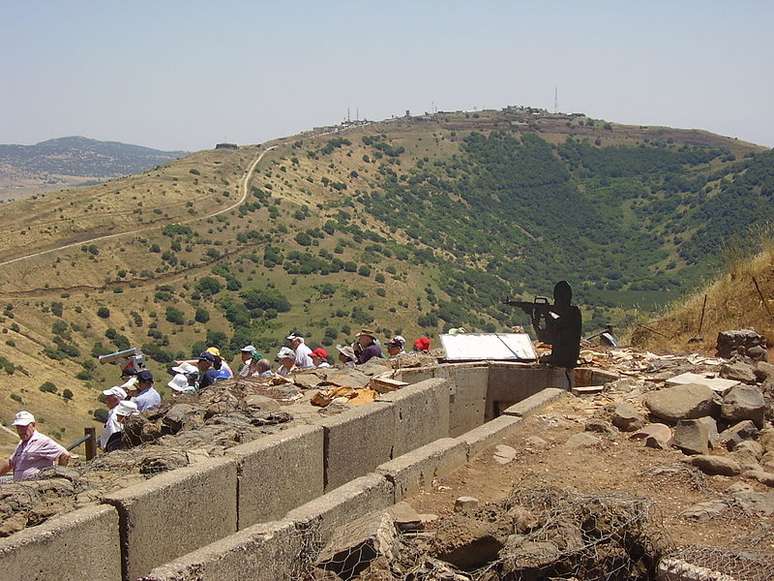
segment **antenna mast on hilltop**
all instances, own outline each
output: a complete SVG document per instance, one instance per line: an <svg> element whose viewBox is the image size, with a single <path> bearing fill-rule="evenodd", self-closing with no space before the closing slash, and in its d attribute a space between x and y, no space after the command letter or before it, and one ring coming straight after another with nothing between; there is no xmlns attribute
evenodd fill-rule
<svg viewBox="0 0 774 581"><path fill-rule="evenodd" d="M554 112L555 114L558 113L558 87L555 87L554 107Z"/></svg>
<svg viewBox="0 0 774 581"><path fill-rule="evenodd" d="M348 105L347 110L347 122L350 122L350 108Z"/></svg>

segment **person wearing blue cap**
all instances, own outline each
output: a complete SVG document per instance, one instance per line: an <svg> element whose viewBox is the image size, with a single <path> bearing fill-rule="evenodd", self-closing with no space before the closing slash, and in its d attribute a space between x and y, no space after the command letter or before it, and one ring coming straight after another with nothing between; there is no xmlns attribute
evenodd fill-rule
<svg viewBox="0 0 774 581"><path fill-rule="evenodd" d="M212 353L205 351L200 354L197 361L197 366L199 370L199 389L203 389L222 379L218 370L214 368L217 359Z"/></svg>
<svg viewBox="0 0 774 581"><path fill-rule="evenodd" d="M158 408L161 403L161 399L160 394L154 389L154 379L152 374L149 370L145 369L138 372L136 376L137 380L137 392L131 399L137 406L139 412L152 410Z"/></svg>

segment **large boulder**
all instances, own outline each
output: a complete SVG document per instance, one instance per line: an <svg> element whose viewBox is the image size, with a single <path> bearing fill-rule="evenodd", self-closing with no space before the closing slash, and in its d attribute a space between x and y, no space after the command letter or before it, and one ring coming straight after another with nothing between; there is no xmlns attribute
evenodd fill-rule
<svg viewBox="0 0 774 581"><path fill-rule="evenodd" d="M740 474L742 469L738 462L732 459L726 457L707 455L696 455L687 460L689 464L693 465L703 472L710 475L715 475L734 476Z"/></svg>
<svg viewBox="0 0 774 581"><path fill-rule="evenodd" d="M646 424L645 419L633 405L623 402L615 407L612 418L612 424L620 430L626 432L630 432L638 430Z"/></svg>
<svg viewBox="0 0 774 581"><path fill-rule="evenodd" d="M747 384L753 384L756 382L756 378L753 366L741 361L734 361L722 365L720 372L720 376L723 378L741 382Z"/></svg>
<svg viewBox="0 0 774 581"><path fill-rule="evenodd" d="M759 361L756 366L754 373L757 379L761 382L768 380L774 380L774 364L763 361Z"/></svg>
<svg viewBox="0 0 774 581"><path fill-rule="evenodd" d="M694 419L706 416L714 416L718 414L719 408L715 392L707 386L696 384L685 384L666 388L649 393L645 398L645 404L652 415L669 423L675 423L683 419Z"/></svg>
<svg viewBox="0 0 774 581"><path fill-rule="evenodd" d="M729 422L739 422L743 420L752 420L759 429L763 427L764 419L767 406L762 394L758 388L752 386L740 385L729 390L724 396L722 401L721 410L722 417Z"/></svg>
<svg viewBox="0 0 774 581"><path fill-rule="evenodd" d="M682 451L687 454L708 454L710 442L710 425L702 419L696 419L680 420L674 430L674 439L673 444Z"/></svg>

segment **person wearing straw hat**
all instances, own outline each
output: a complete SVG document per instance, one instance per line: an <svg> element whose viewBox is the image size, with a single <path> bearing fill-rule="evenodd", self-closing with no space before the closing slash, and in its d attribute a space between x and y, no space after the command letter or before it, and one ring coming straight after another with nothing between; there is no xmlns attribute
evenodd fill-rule
<svg viewBox="0 0 774 581"><path fill-rule="evenodd" d="M357 361L357 357L354 350L352 346L348 345L337 345L336 348L339 353L338 359L339 363L340 363L347 367L354 367Z"/></svg>
<svg viewBox="0 0 774 581"><path fill-rule="evenodd" d="M390 357L395 357L405 352L406 339L400 335L396 335L387 343L387 347L388 353Z"/></svg>
<svg viewBox="0 0 774 581"><path fill-rule="evenodd" d="M13 480L18 481L32 479L43 469L56 465L67 466L71 456L64 447L49 437L42 434L36 430L36 419L30 412L22 410L17 413L13 424L21 440L8 460L3 461L0 465L0 476L13 470Z"/></svg>
<svg viewBox="0 0 774 581"><path fill-rule="evenodd" d="M124 428L124 424L127 418L139 413L137 404L129 400L120 401L115 410L115 415L119 427L118 431L112 434L105 447L105 452L110 452L124 448L122 433Z"/></svg>
<svg viewBox="0 0 774 581"><path fill-rule="evenodd" d="M108 410L108 416L98 440L99 447L104 451L111 436L122 429L116 418L115 412L116 408L120 402L126 399L127 393L121 386L115 386L102 391Z"/></svg>
<svg viewBox="0 0 774 581"><path fill-rule="evenodd" d="M358 333L357 338L358 344L360 345L361 349L357 356L357 364L363 364L375 357L382 358L382 349L376 341L376 336L374 332L368 329L363 329Z"/></svg>

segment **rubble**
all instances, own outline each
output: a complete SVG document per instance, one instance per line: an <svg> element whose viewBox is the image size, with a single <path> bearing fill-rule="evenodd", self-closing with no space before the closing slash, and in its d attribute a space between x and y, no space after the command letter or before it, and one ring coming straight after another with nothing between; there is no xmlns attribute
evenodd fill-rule
<svg viewBox="0 0 774 581"><path fill-rule="evenodd" d="M726 457L709 455L696 455L688 458L687 462L696 467L706 474L711 475L736 476L742 472L742 467L734 460Z"/></svg>
<svg viewBox="0 0 774 581"><path fill-rule="evenodd" d="M723 331L718 334L716 344L717 356L727 359L731 359L737 356L748 357L752 359L760 360L764 358L765 349L767 344L766 339L752 329ZM755 349L760 346L763 349Z"/></svg>
<svg viewBox="0 0 774 581"><path fill-rule="evenodd" d="M668 449L671 445L673 436L671 428L665 424L657 423L652 423L644 426L643 428L632 434L631 439L640 439L644 440L646 446L659 449Z"/></svg>
<svg viewBox="0 0 774 581"><path fill-rule="evenodd" d="M517 454L516 449L510 446L504 445L495 445L495 452L493 458L497 463L503 465L508 464L514 460Z"/></svg>
<svg viewBox="0 0 774 581"><path fill-rule="evenodd" d="M697 419L692 419L688 420L680 420L676 426L674 432L674 445L687 454L708 454L710 442L710 425Z"/></svg>
<svg viewBox="0 0 774 581"><path fill-rule="evenodd" d="M754 437L758 434L758 429L752 421L748 420L736 423L719 434L719 442L731 451L737 444L746 439Z"/></svg>
<svg viewBox="0 0 774 581"><path fill-rule="evenodd" d="M454 511L464 511L471 510L478 507L480 501L477 498L469 496L461 496L456 499L454 507Z"/></svg>

